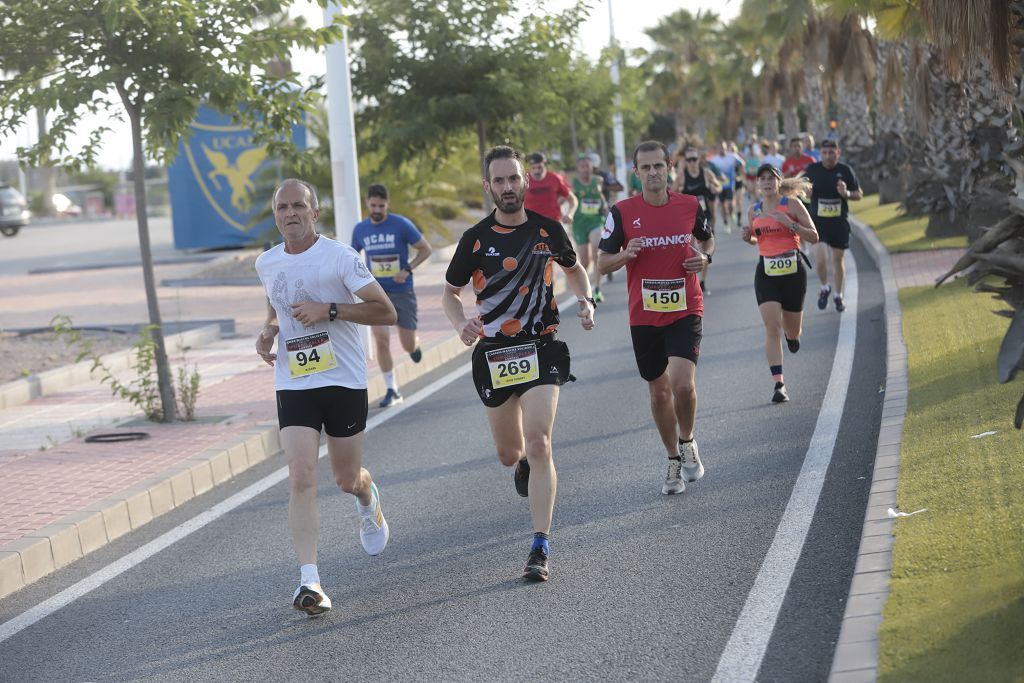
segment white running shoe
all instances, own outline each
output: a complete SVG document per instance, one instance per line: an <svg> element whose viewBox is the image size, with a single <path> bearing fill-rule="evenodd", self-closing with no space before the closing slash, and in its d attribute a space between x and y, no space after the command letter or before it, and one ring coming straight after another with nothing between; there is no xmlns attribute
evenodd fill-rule
<svg viewBox="0 0 1024 683"><path fill-rule="evenodd" d="M688 442L680 442L678 450L679 454L682 459L682 469L688 482L695 482L704 476L704 468L699 456L696 442L695 440Z"/></svg>
<svg viewBox="0 0 1024 683"><path fill-rule="evenodd" d="M685 490L685 485L681 475L682 461L678 459L669 458L668 461L668 469L665 481L662 488L662 494L667 495L671 495L681 493Z"/></svg>
<svg viewBox="0 0 1024 683"><path fill-rule="evenodd" d="M310 584L302 584L296 590L293 597L293 607L297 610L304 612L311 617L317 617L331 610L332 606L331 600L325 593L319 583L314 583Z"/></svg>
<svg viewBox="0 0 1024 683"><path fill-rule="evenodd" d="M360 539L364 549L370 556L376 556L384 550L388 542L390 535L389 526L383 515L378 490L375 483L371 483L371 492L372 498L370 514L364 514L361 510ZM358 510L359 503L357 498L356 502Z"/></svg>

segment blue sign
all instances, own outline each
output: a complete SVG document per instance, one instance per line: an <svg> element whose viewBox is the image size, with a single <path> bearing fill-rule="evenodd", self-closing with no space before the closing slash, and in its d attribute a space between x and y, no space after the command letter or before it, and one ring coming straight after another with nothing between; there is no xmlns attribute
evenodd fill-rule
<svg viewBox="0 0 1024 683"><path fill-rule="evenodd" d="M280 174L273 172L279 162L269 158L265 145L254 145L252 131L231 121L231 119L204 105L200 107L196 120L191 124L189 138L179 143L179 153L169 170L169 184L175 247L179 249L242 246L258 241L263 235L275 229L272 214L257 222L257 218L268 209L269 196L265 196ZM302 150L306 145L305 127L296 125L293 129L293 143Z"/></svg>

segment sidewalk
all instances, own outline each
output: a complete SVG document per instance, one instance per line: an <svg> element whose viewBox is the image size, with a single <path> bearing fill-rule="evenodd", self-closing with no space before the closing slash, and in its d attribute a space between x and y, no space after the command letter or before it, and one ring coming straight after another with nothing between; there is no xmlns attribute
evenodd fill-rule
<svg viewBox="0 0 1024 683"><path fill-rule="evenodd" d="M891 576L894 520L888 516L888 509L897 507L896 495L903 425L907 406L907 351L903 338L902 315L898 292L902 288L934 285L937 279L949 271L966 249L940 249L890 255L871 229L851 214L851 225L879 267L884 293L884 307L887 344L885 395L871 486L859 550L829 679L829 683L872 683L876 680L878 661L878 629L882 622L882 610L888 597Z"/></svg>
<svg viewBox="0 0 1024 683"><path fill-rule="evenodd" d="M144 422L123 426L139 416L129 403L114 398L107 386L91 380L0 411L0 599L276 454L279 450L272 370L255 355L254 340L265 314L265 296L260 286L232 287L160 287L158 293L165 322L176 320L234 318L237 332L232 339L222 339L187 352L187 363L197 365L202 378L195 421L162 425ZM0 327L46 326L57 313L70 314L76 325L132 323L147 319L139 269L118 269L3 278L9 290L23 293L5 301ZM416 287L419 300L419 333L424 354L421 364L413 364L393 336L396 378L402 386L465 351L441 309L440 295L447 259L441 256L416 269ZM89 434L143 430L150 435L146 440L103 444L84 442ZM386 389L375 361L369 361L371 411ZM195 268L175 265L157 268L157 281L187 277Z"/></svg>

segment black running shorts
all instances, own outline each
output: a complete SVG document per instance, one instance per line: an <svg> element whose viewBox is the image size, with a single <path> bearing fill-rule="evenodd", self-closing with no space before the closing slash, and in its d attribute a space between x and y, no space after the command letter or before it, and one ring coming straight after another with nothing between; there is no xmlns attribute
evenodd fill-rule
<svg viewBox="0 0 1024 683"><path fill-rule="evenodd" d="M338 386L298 390L277 390L277 400L279 427L300 426L308 427L318 431L322 429L331 437L349 437L364 431L368 413L368 394L366 389L355 389Z"/></svg>
<svg viewBox="0 0 1024 683"><path fill-rule="evenodd" d="M666 370L669 356L685 358L696 364L699 357L702 334L702 317L695 314L680 319L666 326L657 326L637 325L630 328L636 361L641 378L649 382L658 379Z"/></svg>
<svg viewBox="0 0 1024 683"><path fill-rule="evenodd" d="M851 229L847 218L823 218L819 217L814 219L814 223L819 235L820 241L825 243L835 248L844 250L849 249L850 235Z"/></svg>
<svg viewBox="0 0 1024 683"><path fill-rule="evenodd" d="M555 338L552 333L541 338L523 341L506 341L498 342L483 340L477 343L472 355L472 370L473 380L479 396L486 407L499 407L513 395L520 396L528 390L541 385L560 385L576 379L570 373L570 356L568 346ZM520 376L523 372L532 373L535 368L538 377L530 381L508 384L495 389L494 382L504 384ZM537 360L536 368L531 367L532 346L536 348Z"/></svg>
<svg viewBox="0 0 1024 683"><path fill-rule="evenodd" d="M764 270L764 261L762 256L755 269L755 294L758 306L766 302L779 302L784 312L802 312L807 286L807 272L802 258L797 257L797 272L788 275L768 276Z"/></svg>
<svg viewBox="0 0 1024 683"><path fill-rule="evenodd" d="M730 201L734 199L734 192L732 188L723 188L717 196L719 200L723 201Z"/></svg>

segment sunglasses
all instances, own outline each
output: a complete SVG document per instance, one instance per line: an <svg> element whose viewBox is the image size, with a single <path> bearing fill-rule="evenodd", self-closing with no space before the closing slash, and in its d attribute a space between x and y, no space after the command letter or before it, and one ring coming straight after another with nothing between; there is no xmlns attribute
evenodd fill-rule
<svg viewBox="0 0 1024 683"><path fill-rule="evenodd" d="M686 163L687 162L696 162L700 160L696 157L689 157L685 158Z"/></svg>

